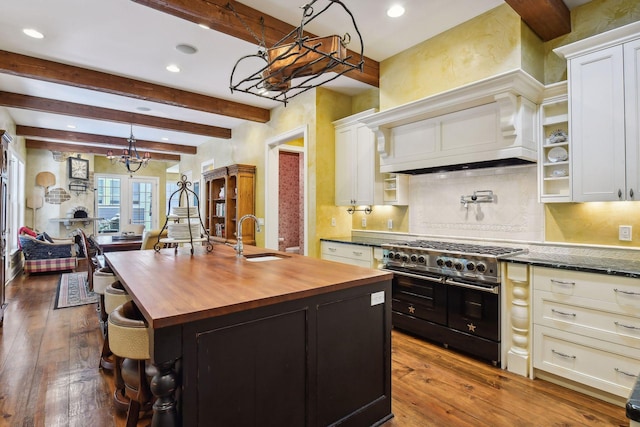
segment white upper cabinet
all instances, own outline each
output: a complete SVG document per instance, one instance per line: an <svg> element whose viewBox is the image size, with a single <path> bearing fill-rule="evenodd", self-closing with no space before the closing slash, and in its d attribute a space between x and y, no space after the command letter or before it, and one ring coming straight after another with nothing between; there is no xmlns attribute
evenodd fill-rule
<svg viewBox="0 0 640 427"><path fill-rule="evenodd" d="M371 114L376 110L369 110L334 122L335 130L335 202L336 206L351 205L376 205L375 194L376 162L375 137L373 132L363 123L359 123L358 119Z"/></svg>
<svg viewBox="0 0 640 427"><path fill-rule="evenodd" d="M640 23L635 23L556 49L556 52L568 58L569 94L572 178L572 199L577 202L598 201L639 200L640 186L638 120L639 77Z"/></svg>

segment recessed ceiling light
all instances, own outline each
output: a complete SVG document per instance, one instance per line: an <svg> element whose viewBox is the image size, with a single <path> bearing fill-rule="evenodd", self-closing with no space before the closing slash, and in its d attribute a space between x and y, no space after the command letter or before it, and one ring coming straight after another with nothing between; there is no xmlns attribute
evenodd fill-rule
<svg viewBox="0 0 640 427"><path fill-rule="evenodd" d="M169 71L175 73L177 73L181 71L179 67L178 66L174 64L171 64L166 67L166 69Z"/></svg>
<svg viewBox="0 0 640 427"><path fill-rule="evenodd" d="M68 123L67 128L72 129L76 129L76 125L70 124L69 125Z"/></svg>
<svg viewBox="0 0 640 427"><path fill-rule="evenodd" d="M151 111L151 108L142 106L137 107L135 108L140 111L144 111L146 112Z"/></svg>
<svg viewBox="0 0 640 427"><path fill-rule="evenodd" d="M207 25L203 23L199 24L198 25L198 26L204 29L209 29L211 28Z"/></svg>
<svg viewBox="0 0 640 427"><path fill-rule="evenodd" d="M24 30L23 28L23 33L30 37L38 39L40 39L44 38L44 35L40 32L34 29L30 28L25 28Z"/></svg>
<svg viewBox="0 0 640 427"><path fill-rule="evenodd" d="M185 54L194 54L197 52L197 48L191 45L185 44L178 44L176 47L177 50Z"/></svg>
<svg viewBox="0 0 640 427"><path fill-rule="evenodd" d="M168 137L161 137L161 140L166 141L170 140L169 139Z"/></svg>
<svg viewBox="0 0 640 427"><path fill-rule="evenodd" d="M387 15L390 17L394 18L402 16L405 12L405 8L400 5L392 5L387 11Z"/></svg>

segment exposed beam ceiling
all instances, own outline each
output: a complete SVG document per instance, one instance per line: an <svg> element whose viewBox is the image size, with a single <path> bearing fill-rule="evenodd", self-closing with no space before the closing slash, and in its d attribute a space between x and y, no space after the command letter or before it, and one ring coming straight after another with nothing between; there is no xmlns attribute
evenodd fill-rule
<svg viewBox="0 0 640 427"><path fill-rule="evenodd" d="M519 14L524 22L545 42L566 34L571 33L571 20L569 8L562 0L505 0L506 3Z"/></svg>
<svg viewBox="0 0 640 427"><path fill-rule="evenodd" d="M38 128L25 126L16 126L16 134L20 136L49 140L50 139L69 142L78 143L100 144L112 148L127 148L128 144L127 139L118 137L90 134L77 132ZM183 154L196 154L198 148L189 146L159 142L139 140L136 139L136 146L139 150L156 151Z"/></svg>
<svg viewBox="0 0 640 427"><path fill-rule="evenodd" d="M35 140L31 139L26 139L26 148L35 149L40 149L54 151L78 153L85 153L99 155L104 155L104 147L93 146L80 144L56 143L48 141ZM166 161L180 161L180 155L160 153L152 154L151 160Z"/></svg>
<svg viewBox="0 0 640 427"><path fill-rule="evenodd" d="M232 0L131 0L135 2L198 24L203 24L213 30L256 44L257 42L253 35L264 36L266 47L271 47L296 27L245 5ZM363 72L353 71L345 74L354 79L375 87L379 87L379 63L369 58L365 58ZM350 51L348 53L358 59L361 54ZM318 37L313 34L305 32L310 37ZM245 25L251 29L246 30Z"/></svg>
<svg viewBox="0 0 640 427"><path fill-rule="evenodd" d="M0 106L11 107L60 114L75 117L80 117L128 124L139 125L162 129L227 139L231 138L231 130L226 128L182 121L159 117L104 108L25 95L0 91Z"/></svg>
<svg viewBox="0 0 640 427"><path fill-rule="evenodd" d="M137 80L55 62L0 50L0 72L30 78L92 90L175 106L252 121L264 123L270 120L270 110L251 106L227 100L212 97Z"/></svg>

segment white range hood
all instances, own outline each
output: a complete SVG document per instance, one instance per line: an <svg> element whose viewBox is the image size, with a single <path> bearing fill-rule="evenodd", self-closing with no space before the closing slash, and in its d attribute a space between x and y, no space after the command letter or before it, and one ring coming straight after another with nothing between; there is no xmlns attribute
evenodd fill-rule
<svg viewBox="0 0 640 427"><path fill-rule="evenodd" d="M377 113L361 119L376 135L378 152L380 156L380 171L384 173L407 173L414 174L528 163L537 162L536 122L537 105L541 100L544 86L524 71L516 70Z"/></svg>

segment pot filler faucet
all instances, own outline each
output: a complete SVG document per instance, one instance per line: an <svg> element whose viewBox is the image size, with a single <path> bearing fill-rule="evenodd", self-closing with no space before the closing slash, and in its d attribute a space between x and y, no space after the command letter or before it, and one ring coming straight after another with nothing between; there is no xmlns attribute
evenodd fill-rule
<svg viewBox="0 0 640 427"><path fill-rule="evenodd" d="M237 242L234 248L236 249L238 258L243 256L242 225L244 221L249 218L253 219L255 223L257 232L261 232L261 228L257 217L251 214L249 214L241 217L238 222L237 229Z"/></svg>

